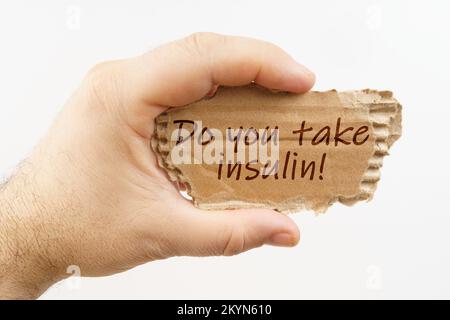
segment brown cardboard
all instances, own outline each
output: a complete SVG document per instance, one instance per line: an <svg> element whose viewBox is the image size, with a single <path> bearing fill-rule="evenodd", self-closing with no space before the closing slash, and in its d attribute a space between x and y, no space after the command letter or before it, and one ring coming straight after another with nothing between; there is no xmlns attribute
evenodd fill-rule
<svg viewBox="0 0 450 320"><path fill-rule="evenodd" d="M157 155L160 166L166 170L171 180L186 184L195 205L202 209L228 209L257 207L272 208L282 212L292 212L305 209L323 212L336 201L349 205L361 200L372 199L379 178L383 159L390 147L401 135L401 106L393 97L391 92L370 90L340 92L332 91L297 94L281 92L276 93L254 85L242 87L221 87L213 98L199 101L185 107L170 109L157 117L152 146ZM192 137L182 142L172 139L172 133L180 129L180 124L177 120L201 120L203 127L219 129L223 134L222 140L231 139L232 135L226 136L227 128L243 128L243 132L250 132L248 128L262 129L279 127L279 158L277 174L268 175L264 175L262 163L204 164L175 164L171 155L172 149L184 143L199 144L201 151L206 147L200 143L211 140L207 133L205 140ZM300 145L300 128L304 120L304 129L313 128L304 132ZM186 121L183 128L193 132ZM239 166L241 171L238 180ZM253 136L256 142L256 132Z"/></svg>

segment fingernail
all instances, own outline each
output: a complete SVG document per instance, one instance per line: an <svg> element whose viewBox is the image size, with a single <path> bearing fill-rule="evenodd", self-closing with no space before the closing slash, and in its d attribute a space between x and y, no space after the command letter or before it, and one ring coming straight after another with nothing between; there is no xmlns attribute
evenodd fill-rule
<svg viewBox="0 0 450 320"><path fill-rule="evenodd" d="M271 236L271 237L268 242L268 244L276 246L292 246L296 245L298 241L296 237L289 233L282 232L284 233L277 233Z"/></svg>

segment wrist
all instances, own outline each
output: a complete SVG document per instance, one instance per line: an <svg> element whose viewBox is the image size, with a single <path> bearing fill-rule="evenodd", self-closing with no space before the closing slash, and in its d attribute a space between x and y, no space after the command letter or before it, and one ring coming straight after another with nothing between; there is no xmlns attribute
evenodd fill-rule
<svg viewBox="0 0 450 320"><path fill-rule="evenodd" d="M42 227L46 222L46 206L42 204L33 185L27 181L22 171L0 188L0 299L33 299L38 297L54 283L64 278L64 270L54 263L49 255L49 240Z"/></svg>

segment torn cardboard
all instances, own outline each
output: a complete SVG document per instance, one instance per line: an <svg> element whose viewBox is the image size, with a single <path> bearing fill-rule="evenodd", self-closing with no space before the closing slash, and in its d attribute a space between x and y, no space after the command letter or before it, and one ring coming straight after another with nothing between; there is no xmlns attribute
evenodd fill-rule
<svg viewBox="0 0 450 320"><path fill-rule="evenodd" d="M152 143L160 165L166 170L171 180L185 184L197 208L208 209L270 208L283 212L293 212L301 210L311 210L323 212L336 201L349 205L361 200L368 200L372 198L378 182L383 159L392 145L401 135L401 106L393 97L391 92L370 90L339 92L333 91L296 94L281 92L276 93L254 85L242 87L221 87L213 98L201 100L185 107L169 109L157 117ZM278 139L278 162L264 163L259 160L228 163L224 156L216 163L206 163L193 151L203 151L212 145L212 141L219 141L223 144L240 141L244 148L250 148L250 140L268 141L271 136ZM173 158L173 150L184 145L189 147L190 163L180 163ZM226 131L231 128L235 131L235 137ZM217 149L210 153L217 157ZM194 134L194 130L199 133L198 140ZM201 128L194 127L201 122ZM217 137L210 133L215 130Z"/></svg>

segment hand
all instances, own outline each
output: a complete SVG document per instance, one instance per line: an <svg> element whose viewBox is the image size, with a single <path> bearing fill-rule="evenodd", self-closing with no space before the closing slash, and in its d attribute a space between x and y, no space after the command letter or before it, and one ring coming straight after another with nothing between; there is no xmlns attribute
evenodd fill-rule
<svg viewBox="0 0 450 320"><path fill-rule="evenodd" d="M253 81L265 87L294 92L306 92L314 84L314 75L277 47L265 42L244 38L200 33L165 45L135 58L102 63L92 69L57 118L46 136L0 191L0 298L35 298L50 286L66 276L66 268L71 265L78 265L83 276L103 276L123 271L149 261L175 256L233 255L266 244L285 246L294 246L299 240L299 230L288 216L270 210L202 211L180 196L176 188L158 166L150 145L155 117L169 106L181 106L202 98L220 85L231 86L245 85Z"/></svg>

